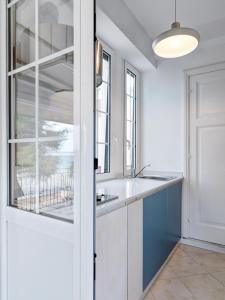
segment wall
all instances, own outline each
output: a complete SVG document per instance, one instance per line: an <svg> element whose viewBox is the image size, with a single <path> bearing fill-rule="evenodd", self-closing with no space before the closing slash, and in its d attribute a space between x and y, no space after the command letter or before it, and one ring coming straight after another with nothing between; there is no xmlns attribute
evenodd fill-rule
<svg viewBox="0 0 225 300"><path fill-rule="evenodd" d="M113 0L115 1L107 0L97 0L96 3L98 8L102 10L118 28L135 46L142 54L145 58L149 60L153 67L157 65L153 55L153 51L151 46L152 42L150 38L146 32L140 24L127 6L123 0Z"/></svg>
<svg viewBox="0 0 225 300"><path fill-rule="evenodd" d="M184 70L223 61L225 61L225 41L214 40L214 41L203 44L193 53L183 58L159 61L157 70L149 72L143 74L142 79L142 100L141 109L142 115L141 134L141 147L142 151L141 156L141 160L143 165L151 162L153 171L173 171L178 172L184 170L184 115L185 89Z"/></svg>

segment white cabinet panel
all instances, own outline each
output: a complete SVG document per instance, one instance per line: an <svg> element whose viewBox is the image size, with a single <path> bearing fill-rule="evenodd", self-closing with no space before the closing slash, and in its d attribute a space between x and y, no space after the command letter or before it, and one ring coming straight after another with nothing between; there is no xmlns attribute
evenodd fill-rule
<svg viewBox="0 0 225 300"><path fill-rule="evenodd" d="M133 203L128 206L128 300L136 300L140 299L142 295L143 275L143 200L140 200Z"/></svg>
<svg viewBox="0 0 225 300"><path fill-rule="evenodd" d="M96 251L97 255L96 264L96 300L127 300L127 227L127 208L124 207L101 217L97 218L96 231Z"/></svg>

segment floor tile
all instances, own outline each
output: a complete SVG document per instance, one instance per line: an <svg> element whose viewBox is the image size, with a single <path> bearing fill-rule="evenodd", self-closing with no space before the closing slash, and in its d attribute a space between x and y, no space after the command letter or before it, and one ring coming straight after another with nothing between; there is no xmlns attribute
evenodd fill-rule
<svg viewBox="0 0 225 300"><path fill-rule="evenodd" d="M202 274L206 274L207 272L206 268L202 265L201 265L194 261L190 258L186 258L182 257L184 258L172 258L170 262L168 264L169 266L172 270L176 277L182 277L186 276Z"/></svg>
<svg viewBox="0 0 225 300"><path fill-rule="evenodd" d="M151 292L149 292L144 299L145 300L155 300L155 299Z"/></svg>
<svg viewBox="0 0 225 300"><path fill-rule="evenodd" d="M198 256L200 256L204 254L210 254L214 253L214 252L204 249L200 248L187 245L181 244L179 245L179 249L180 249L187 255L191 257Z"/></svg>
<svg viewBox="0 0 225 300"><path fill-rule="evenodd" d="M175 256L176 257L180 257L181 258L189 256L188 255L182 248L178 247L175 252L174 251L173 258Z"/></svg>
<svg viewBox="0 0 225 300"><path fill-rule="evenodd" d="M225 271L223 272L211 273L212 276L225 286Z"/></svg>
<svg viewBox="0 0 225 300"><path fill-rule="evenodd" d="M179 246L161 273L150 291L150 293L145 300L225 300L225 255L210 251L186 245L179 245Z"/></svg>
<svg viewBox="0 0 225 300"><path fill-rule="evenodd" d="M206 269L208 273L214 272L225 271L225 261L224 257L222 257L214 253L209 253L211 254L204 254L197 256L199 257L194 257L194 260Z"/></svg>
<svg viewBox="0 0 225 300"><path fill-rule="evenodd" d="M158 278L159 279L172 279L177 277L177 276L169 265L166 265L160 274Z"/></svg>
<svg viewBox="0 0 225 300"><path fill-rule="evenodd" d="M153 286L151 290L152 293L155 299L156 300L192 300L193 298L192 294L191 293L179 279L171 279L167 280L158 280Z"/></svg>
<svg viewBox="0 0 225 300"><path fill-rule="evenodd" d="M225 300L225 289L223 285L210 275L208 274L204 274L206 275L202 275L186 277L180 279L185 286L190 290L194 297L198 300Z"/></svg>

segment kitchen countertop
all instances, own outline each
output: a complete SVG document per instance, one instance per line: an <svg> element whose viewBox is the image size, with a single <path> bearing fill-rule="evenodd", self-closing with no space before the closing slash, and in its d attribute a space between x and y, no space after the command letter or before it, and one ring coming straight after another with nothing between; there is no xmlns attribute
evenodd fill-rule
<svg viewBox="0 0 225 300"><path fill-rule="evenodd" d="M120 208L125 206L137 200L145 197L155 193L168 187L178 182L183 180L183 176L179 176L174 179L167 181L163 181L147 179L137 178L130 178L116 179L103 182L97 183L96 192L99 194L108 194L118 196L118 199L113 200L106 203L100 204L97 207L96 212L96 216L99 217Z"/></svg>
<svg viewBox="0 0 225 300"><path fill-rule="evenodd" d="M97 183L96 190L97 194L107 194L111 195L118 196L118 198L114 200L104 203L97 205L96 212L96 216L99 217L118 209L124 207L129 204L135 201L155 193L181 181L184 178L180 175L175 178L175 179L167 181L163 181L147 179L137 178L129 178L115 179ZM63 220L71 222L73 221L73 206L71 205L61 203L61 205L49 207L41 210L41 214L54 217Z"/></svg>

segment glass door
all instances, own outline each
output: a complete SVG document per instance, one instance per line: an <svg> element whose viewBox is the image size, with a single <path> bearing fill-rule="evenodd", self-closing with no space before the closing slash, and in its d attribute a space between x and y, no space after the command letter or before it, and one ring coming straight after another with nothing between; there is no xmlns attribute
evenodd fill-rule
<svg viewBox="0 0 225 300"><path fill-rule="evenodd" d="M5 162L1 168L2 203L1 214L4 218L1 235L5 244L2 259L8 261L2 271L4 288L7 292L2 291L2 300L75 299L93 300L94 220L94 170L93 166L94 150L94 112L94 5L93 0L11 0L7 3L1 3L0 13L1 25L1 46L9 49L1 57L2 70L7 76L1 76L1 86L7 87L1 91L2 100L1 107L1 145L6 146L5 151L1 151L1 160Z"/></svg>

